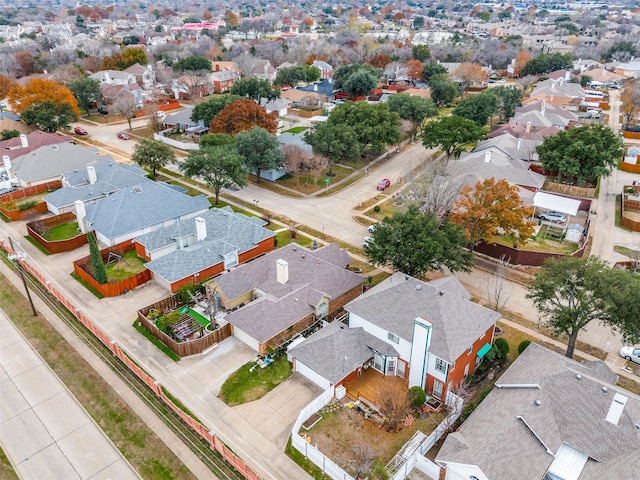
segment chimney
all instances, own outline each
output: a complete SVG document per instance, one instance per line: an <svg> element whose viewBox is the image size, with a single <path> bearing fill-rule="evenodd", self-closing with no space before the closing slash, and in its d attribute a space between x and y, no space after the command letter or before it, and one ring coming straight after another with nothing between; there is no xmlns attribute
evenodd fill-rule
<svg viewBox="0 0 640 480"><path fill-rule="evenodd" d="M530 133L531 129L531 122L527 122L526 126L525 133Z"/></svg>
<svg viewBox="0 0 640 480"><path fill-rule="evenodd" d="M491 154L492 154L491 150L489 150L485 152L484 161L485 163L489 163L491 160Z"/></svg>
<svg viewBox="0 0 640 480"><path fill-rule="evenodd" d="M517 145L516 149L519 150L521 146L522 139L520 138L518 138Z"/></svg>
<svg viewBox="0 0 640 480"><path fill-rule="evenodd" d="M77 222L79 226L80 230L83 234L87 233L87 229L84 220L86 216L86 210L84 202L79 200L74 201L76 213Z"/></svg>
<svg viewBox="0 0 640 480"><path fill-rule="evenodd" d="M570 80L570 71L567 70L565 73L565 80L568 81Z"/></svg>
<svg viewBox="0 0 640 480"><path fill-rule="evenodd" d="M617 425L620 418L623 412L627 399L625 396L618 393L615 393L614 397L610 406L610 408L605 419L608 422ZM603 391L604 393L604 386Z"/></svg>
<svg viewBox="0 0 640 480"><path fill-rule="evenodd" d="M543 100L541 103L541 114L544 118L545 115L546 107L546 102Z"/></svg>
<svg viewBox="0 0 640 480"><path fill-rule="evenodd" d="M5 170L9 173L12 167L12 166L10 158L8 155L2 155L2 158Z"/></svg>
<svg viewBox="0 0 640 480"><path fill-rule="evenodd" d="M89 184L95 184L97 180L97 176L96 172L95 167L91 166L87 166L87 175L89 182Z"/></svg>
<svg viewBox="0 0 640 480"><path fill-rule="evenodd" d="M20 139L22 148L27 148L29 145L27 137L25 134L20 134Z"/></svg>
<svg viewBox="0 0 640 480"><path fill-rule="evenodd" d="M218 72L220 71L220 66L217 62L215 66L215 71Z"/></svg>
<svg viewBox="0 0 640 480"><path fill-rule="evenodd" d="M276 263L276 278L278 282L282 284L286 284L289 279L288 262L282 259L278 259Z"/></svg>
<svg viewBox="0 0 640 480"><path fill-rule="evenodd" d="M317 84L314 84L313 89L314 92L317 92L318 91L318 87Z"/></svg>
<svg viewBox="0 0 640 480"><path fill-rule="evenodd" d="M207 235L206 224L205 220L201 217L196 217L195 219L196 233L196 242L200 242L206 239Z"/></svg>

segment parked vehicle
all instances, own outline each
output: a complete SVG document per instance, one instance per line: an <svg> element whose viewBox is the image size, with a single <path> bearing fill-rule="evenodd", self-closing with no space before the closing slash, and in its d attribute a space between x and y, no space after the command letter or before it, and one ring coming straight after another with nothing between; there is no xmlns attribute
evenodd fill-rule
<svg viewBox="0 0 640 480"><path fill-rule="evenodd" d="M375 223L369 226L368 227L368 231L369 233L373 233L377 227L377 223Z"/></svg>
<svg viewBox="0 0 640 480"><path fill-rule="evenodd" d="M365 247L365 246L373 241L373 237L369 236L367 236L363 238L362 242L362 246Z"/></svg>
<svg viewBox="0 0 640 480"><path fill-rule="evenodd" d="M548 211L546 212L542 212L538 214L538 218L548 221L553 222L562 223L566 222L566 215L563 214L558 212L552 211Z"/></svg>
<svg viewBox="0 0 640 480"><path fill-rule="evenodd" d="M383 191L390 187L391 183L389 179L385 178L379 182L377 186L377 190L382 191Z"/></svg>
<svg viewBox="0 0 640 480"><path fill-rule="evenodd" d="M117 135L118 138L122 140L129 140L129 136L125 133L123 132L119 132Z"/></svg>
<svg viewBox="0 0 640 480"><path fill-rule="evenodd" d="M75 134L80 135L88 135L88 132L83 128L78 126L73 128L73 130Z"/></svg>
<svg viewBox="0 0 640 480"><path fill-rule="evenodd" d="M623 346L620 351L620 356L624 358L629 361L631 361L637 364L640 364L640 348L636 348L629 346Z"/></svg>

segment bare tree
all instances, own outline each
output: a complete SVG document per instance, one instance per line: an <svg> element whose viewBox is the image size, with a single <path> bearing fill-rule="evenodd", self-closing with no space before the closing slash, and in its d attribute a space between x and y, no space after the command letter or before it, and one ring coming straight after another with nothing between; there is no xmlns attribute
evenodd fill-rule
<svg viewBox="0 0 640 480"><path fill-rule="evenodd" d="M376 455L371 443L370 439L359 436L349 445L349 448L343 449L339 455L338 462L348 470L353 473L356 479L365 478L366 474L376 458Z"/></svg>
<svg viewBox="0 0 640 480"><path fill-rule="evenodd" d="M174 81L175 85L182 91L188 95L190 99L200 98L206 95L210 83L208 77L209 72L205 70L201 70L199 71L190 71L187 73L179 75Z"/></svg>
<svg viewBox="0 0 640 480"><path fill-rule="evenodd" d="M293 175L296 179L296 185L299 186L299 174L305 167L305 161L307 160L308 156L307 152L302 148L296 145L283 145L281 148L285 156L284 163L285 171Z"/></svg>
<svg viewBox="0 0 640 480"><path fill-rule="evenodd" d="M114 102L106 110L113 115L120 115L124 116L127 120L129 126L129 130L132 130L131 120L134 118L137 108L135 100L132 95L127 95L123 94L118 96Z"/></svg>
<svg viewBox="0 0 640 480"><path fill-rule="evenodd" d="M524 93L526 93L528 86L533 83L538 79L535 75L526 75L516 80L516 83L522 86Z"/></svg>
<svg viewBox="0 0 640 480"><path fill-rule="evenodd" d="M496 312L502 312L509 298L511 291L511 285L506 285L505 282L509 266L508 265L508 260L503 254L499 260L494 274L490 274L488 278L485 280L485 284L488 306Z"/></svg>
<svg viewBox="0 0 640 480"><path fill-rule="evenodd" d="M253 56L248 53L244 52L233 59L240 71L242 77L250 77L258 64L259 59Z"/></svg>
<svg viewBox="0 0 640 480"><path fill-rule="evenodd" d="M378 381L376 388L378 395L378 406L382 414L386 417L388 424L387 429L392 432L397 430L406 417L411 401L406 384L398 379L397 380L392 378L384 377Z"/></svg>
<svg viewBox="0 0 640 480"><path fill-rule="evenodd" d="M431 213L437 216L441 221L445 220L460 192L462 188L466 183L468 179L454 164L439 163L431 165L422 175L415 180L413 184L408 190L414 199L420 203L420 210L424 213Z"/></svg>
<svg viewBox="0 0 640 480"><path fill-rule="evenodd" d="M314 184L316 187L320 178L329 164L328 158L322 156L314 155L311 159L307 160L306 165L310 175L314 180Z"/></svg>

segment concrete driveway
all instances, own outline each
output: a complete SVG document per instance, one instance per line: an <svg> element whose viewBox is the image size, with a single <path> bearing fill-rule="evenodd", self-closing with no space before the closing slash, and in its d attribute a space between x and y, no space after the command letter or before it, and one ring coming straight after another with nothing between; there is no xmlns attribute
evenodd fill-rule
<svg viewBox="0 0 640 480"><path fill-rule="evenodd" d="M242 416L267 438L283 450L286 446L293 425L301 409L322 393L322 389L298 373L294 374L261 399L232 408Z"/></svg>

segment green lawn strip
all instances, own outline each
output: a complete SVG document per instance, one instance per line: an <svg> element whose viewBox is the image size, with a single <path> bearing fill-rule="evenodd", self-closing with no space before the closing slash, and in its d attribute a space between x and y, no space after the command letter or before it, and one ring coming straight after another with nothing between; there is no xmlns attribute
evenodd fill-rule
<svg viewBox="0 0 640 480"><path fill-rule="evenodd" d="M162 391L171 401L175 406L198 422L198 423L203 424L203 422L188 409L178 398L174 396L162 386L161 387Z"/></svg>
<svg viewBox="0 0 640 480"><path fill-rule="evenodd" d="M88 290L95 296L99 299L105 298L104 297L101 293L94 289L91 285L86 282L74 271L70 273L72 277Z"/></svg>
<svg viewBox="0 0 640 480"><path fill-rule="evenodd" d="M622 246L618 245L614 246L614 251L621 254L626 256L633 260L635 259L639 259L640 257L640 251L629 248Z"/></svg>
<svg viewBox="0 0 640 480"><path fill-rule="evenodd" d="M380 283L391 275L389 272L383 271L376 274L367 276L367 281L366 279L365 285L370 286L374 286ZM369 280L370 277L373 280Z"/></svg>
<svg viewBox="0 0 640 480"><path fill-rule="evenodd" d="M40 316L32 317L27 300L15 290L7 279L0 276L0 306L61 380L143 478L148 479L196 479L173 453L135 413L109 385L57 331Z"/></svg>
<svg viewBox="0 0 640 480"><path fill-rule="evenodd" d="M282 187L276 183L266 180L262 179L259 183L254 179L255 177L250 176L249 181L255 185L264 189L272 191L284 196L295 198L302 198L305 196L302 194Z"/></svg>
<svg viewBox="0 0 640 480"><path fill-rule="evenodd" d="M51 255L51 254L46 248L36 241L29 235L28 235L24 237L27 241L33 245L41 252L46 255Z"/></svg>
<svg viewBox="0 0 640 480"><path fill-rule="evenodd" d="M149 332L144 326L140 325L138 319L133 323L133 327L147 339L151 343L164 353L170 358L176 362L180 360L180 357L163 343Z"/></svg>
<svg viewBox="0 0 640 480"><path fill-rule="evenodd" d="M365 176L363 172L359 171L354 173L345 180L339 184L329 188L329 190L325 189L316 196L322 197L336 193L346 188Z"/></svg>
<svg viewBox="0 0 640 480"><path fill-rule="evenodd" d="M211 321L196 311L190 308L188 308L188 314L198 321L203 327L208 327L206 326L210 325Z"/></svg>
<svg viewBox="0 0 640 480"><path fill-rule="evenodd" d="M323 473L321 469L314 464L308 459L304 457L304 455L293 447L291 441L290 437L285 448L285 453L298 465L316 480L331 480L331 477Z"/></svg>
<svg viewBox="0 0 640 480"><path fill-rule="evenodd" d="M291 375L291 366L284 354L276 358L271 364L264 368L256 367L252 369L256 364L256 362L250 362L242 366L225 381L221 388L219 396L222 400L230 406L234 406L256 400L261 398Z"/></svg>
<svg viewBox="0 0 640 480"><path fill-rule="evenodd" d="M19 478L13 467L2 448L0 448L0 479L7 480L19 480Z"/></svg>
<svg viewBox="0 0 640 480"><path fill-rule="evenodd" d="M297 134L301 133L309 128L310 127L301 126L297 126L299 127L293 127L281 133L290 133Z"/></svg>
<svg viewBox="0 0 640 480"><path fill-rule="evenodd" d="M71 222L67 223L53 227L44 233L43 238L49 241L56 241L65 240L73 238L78 235L78 222Z"/></svg>

